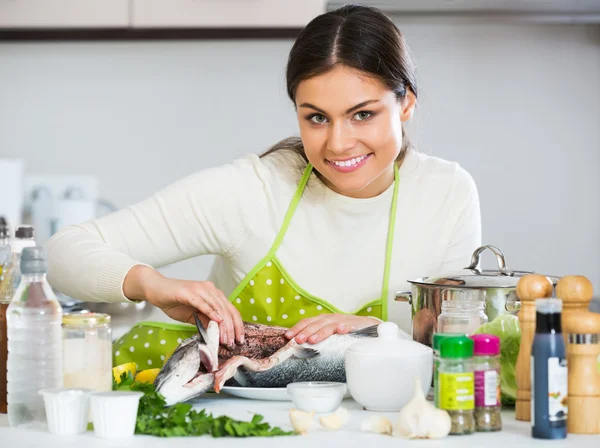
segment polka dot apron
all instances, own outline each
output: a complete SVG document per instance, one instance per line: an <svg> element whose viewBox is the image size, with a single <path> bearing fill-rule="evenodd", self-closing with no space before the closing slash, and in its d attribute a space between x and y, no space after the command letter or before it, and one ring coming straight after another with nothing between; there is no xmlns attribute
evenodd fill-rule
<svg viewBox="0 0 600 448"><path fill-rule="evenodd" d="M287 327L291 327L302 319L317 316L324 313L348 314L364 316L371 316L386 320L388 288L395 223L399 175L395 165L393 198L390 213L382 291L381 297L363 304L360 308L349 314L320 298L312 295L295 283L276 256L310 176L313 168L309 163L306 169L288 209L281 228L269 252L248 274L228 298L239 311L244 321ZM185 339L195 334L197 330L193 325L144 321L137 324L127 333L113 344L113 364L117 365L129 362L136 362L139 370L162 366L165 358Z"/></svg>

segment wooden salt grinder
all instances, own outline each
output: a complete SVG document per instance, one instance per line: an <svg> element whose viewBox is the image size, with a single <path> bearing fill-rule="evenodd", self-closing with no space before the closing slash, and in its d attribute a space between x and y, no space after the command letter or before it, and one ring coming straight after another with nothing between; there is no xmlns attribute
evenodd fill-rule
<svg viewBox="0 0 600 448"><path fill-rule="evenodd" d="M562 326L563 332L568 339L567 350L568 374L568 410L567 427L569 433L580 434L600 434L600 373L597 369L597 361L600 354L600 314L590 312L588 308L593 295L593 287L587 278L580 276L568 276L562 278L556 286L556 296L563 300Z"/></svg>
<svg viewBox="0 0 600 448"><path fill-rule="evenodd" d="M521 303L521 307L518 313L521 333L521 339L519 352L516 365L516 381L517 387L516 410L516 419L523 421L530 421L531 417L531 351L533 340L535 334L536 316L535 300L539 298L546 298L551 297L553 290L553 284L548 278L542 275L534 274L529 274L522 277L517 284L517 288L516 293Z"/></svg>

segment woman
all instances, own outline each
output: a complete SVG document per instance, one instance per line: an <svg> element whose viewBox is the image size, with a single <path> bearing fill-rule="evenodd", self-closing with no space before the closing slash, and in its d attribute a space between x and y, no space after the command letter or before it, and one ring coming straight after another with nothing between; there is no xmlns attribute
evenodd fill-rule
<svg viewBox="0 0 600 448"><path fill-rule="evenodd" d="M253 154L227 165L198 172L165 188L149 199L101 219L62 230L49 241L49 279L57 289L85 301L148 301L177 321L193 323L193 312L198 312L205 326L210 319L219 323L222 344L229 345L244 342L243 321L290 327L287 337L299 342L318 343L334 333L344 333L392 319L406 329L410 324L410 308L394 303L394 291L407 287L407 279L466 267L481 237L478 193L471 176L457 164L421 154L410 147L402 125L412 117L417 97L416 73L403 37L394 24L378 10L359 6L347 6L317 17L300 34L290 52L287 70L287 89L297 114L301 137L281 141L261 156ZM190 326L141 323L115 344L115 362L136 361L139 368L156 367L180 340L196 331ZM166 278L153 268L205 254L218 256L207 281L188 281Z"/></svg>

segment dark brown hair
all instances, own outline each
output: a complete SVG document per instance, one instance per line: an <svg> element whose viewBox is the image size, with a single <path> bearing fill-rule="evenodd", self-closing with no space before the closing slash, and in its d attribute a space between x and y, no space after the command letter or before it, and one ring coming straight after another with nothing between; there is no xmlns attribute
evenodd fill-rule
<svg viewBox="0 0 600 448"><path fill-rule="evenodd" d="M302 81L324 73L339 65L356 69L376 78L394 92L399 101L403 101L409 89L417 97L417 88L414 65L410 57L408 48L402 34L393 22L377 8L354 5L346 5L336 10L325 13L312 20L298 36L289 54L286 77L288 95L294 104L297 87ZM291 137L277 143L260 157L285 149L294 151L308 162L301 139L297 137ZM397 160L401 161L411 144L403 131L403 144Z"/></svg>

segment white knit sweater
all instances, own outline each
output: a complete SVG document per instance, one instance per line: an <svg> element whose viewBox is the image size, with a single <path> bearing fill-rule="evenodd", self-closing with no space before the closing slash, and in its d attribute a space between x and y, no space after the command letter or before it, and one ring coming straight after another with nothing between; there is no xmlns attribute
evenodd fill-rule
<svg viewBox="0 0 600 448"><path fill-rule="evenodd" d="M262 159L253 154L223 166L200 171L169 186L143 201L100 219L61 230L48 242L49 280L54 287L72 297L87 301L127 301L122 291L123 280L131 266L142 263L156 268L186 259L207 254L218 255L209 277L227 296L262 257L267 254L281 225L302 173L302 167L297 157L283 152ZM386 241L393 187L374 198L356 199L337 194L320 182L313 173L277 255L293 279L308 292L330 302L341 310L350 311L380 296L384 269ZM472 253L481 243L481 221L478 191L470 175L457 164L411 150L400 168L398 203L389 292L389 317L408 332L410 328L410 307L394 302L395 291L409 289L408 279L462 269L469 264Z"/></svg>

